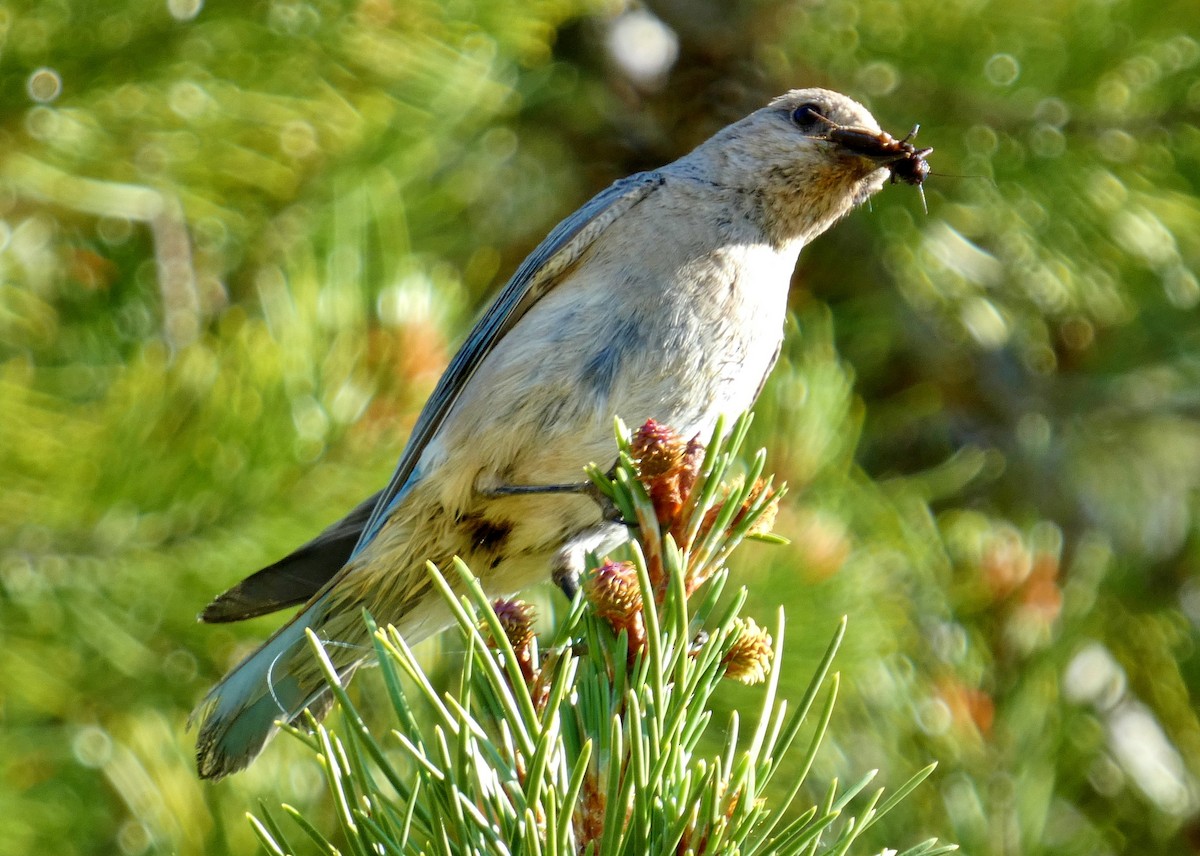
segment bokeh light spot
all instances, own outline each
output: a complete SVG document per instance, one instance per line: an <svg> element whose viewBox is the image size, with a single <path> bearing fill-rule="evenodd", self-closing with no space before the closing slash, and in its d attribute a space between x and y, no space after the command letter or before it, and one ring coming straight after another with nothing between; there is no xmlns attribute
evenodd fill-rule
<svg viewBox="0 0 1200 856"><path fill-rule="evenodd" d="M1088 703L1100 710L1110 709L1125 695L1127 680L1124 671L1105 646L1096 641L1084 646L1070 661L1063 677L1063 687L1066 697L1072 701L1081 704Z"/></svg>
<svg viewBox="0 0 1200 856"><path fill-rule="evenodd" d="M168 105L175 114L185 119L194 119L204 114L213 103L211 98L201 86L192 81L180 81L172 85L168 91Z"/></svg>
<svg viewBox="0 0 1200 856"><path fill-rule="evenodd" d="M994 129L987 125L977 124L968 129L965 135L965 143L968 149L972 154L989 157L995 154L999 147L999 139Z"/></svg>
<svg viewBox="0 0 1200 856"><path fill-rule="evenodd" d="M163 672L167 679L173 683L185 685L194 680L198 673L198 666L196 658L190 651L183 649L177 649L169 654L163 661Z"/></svg>
<svg viewBox="0 0 1200 856"><path fill-rule="evenodd" d="M58 113L55 109L39 105L28 110L24 118L24 127L27 133L33 138L40 141L51 141L58 136L61 126Z"/></svg>
<svg viewBox="0 0 1200 856"><path fill-rule="evenodd" d="M1191 270L1181 265L1174 265L1163 274L1163 288L1168 300L1177 308L1186 310L1195 308L1200 302L1200 282Z"/></svg>
<svg viewBox="0 0 1200 856"><path fill-rule="evenodd" d="M1039 101L1034 111L1034 119L1058 129L1063 128L1069 121L1071 117L1071 110L1065 101L1057 97L1048 97Z"/></svg>
<svg viewBox="0 0 1200 856"><path fill-rule="evenodd" d="M72 742L72 751L78 761L85 766L94 768L103 766L111 759L113 746L111 738L107 732L98 726L91 725L80 728Z"/></svg>
<svg viewBox="0 0 1200 856"><path fill-rule="evenodd" d="M47 103L53 101L62 93L62 79L58 72L51 68L43 67L37 69L31 73L27 81L27 92L33 100L42 103Z"/></svg>
<svg viewBox="0 0 1200 856"><path fill-rule="evenodd" d="M893 92L900 85L900 75L893 64L881 61L867 63L858 74L858 82L869 94L879 97L885 96Z"/></svg>
<svg viewBox="0 0 1200 856"><path fill-rule="evenodd" d="M632 10L617 17L611 24L608 35L607 44L610 55L623 72L636 82L645 85L654 85L660 82L677 60L679 52L678 36L658 18L644 10Z"/></svg>
<svg viewBox="0 0 1200 856"><path fill-rule="evenodd" d="M100 237L107 245L114 246L122 244L129 240L133 233L133 224L129 219L120 217L102 217L97 223L96 229Z"/></svg>
<svg viewBox="0 0 1200 856"><path fill-rule="evenodd" d="M1155 716L1141 702L1125 701L1115 710L1108 724L1111 745L1119 761L1144 794L1152 800L1159 809L1174 815L1184 815L1196 804L1195 787L1178 752L1171 744Z"/></svg>
<svg viewBox="0 0 1200 856"><path fill-rule="evenodd" d="M1006 53L998 53L988 59L984 67L984 73L989 82L997 86L1009 86L1016 82L1020 75L1020 65L1018 61L1013 55Z"/></svg>
<svg viewBox="0 0 1200 856"><path fill-rule="evenodd" d="M319 151L319 146L315 129L309 122L297 119L285 123L280 131L280 149L287 156L298 160L310 157Z"/></svg>
<svg viewBox="0 0 1200 856"><path fill-rule="evenodd" d="M188 21L194 19L203 8L203 0L167 0L167 8L170 15L178 21Z"/></svg>
<svg viewBox="0 0 1200 856"><path fill-rule="evenodd" d="M953 720L951 710L942 698L930 697L917 707L916 718L918 727L927 734L935 736L945 733L949 728Z"/></svg>
<svg viewBox="0 0 1200 856"><path fill-rule="evenodd" d="M1052 438L1053 426L1043 414L1035 412L1029 412L1024 414L1019 418L1017 426L1017 438L1023 449L1032 454L1043 454L1049 450Z"/></svg>
<svg viewBox="0 0 1200 856"><path fill-rule="evenodd" d="M1035 155L1045 158L1056 158L1062 156L1066 149L1066 138L1058 128L1048 124L1040 124L1034 128L1029 137L1030 147Z"/></svg>
<svg viewBox="0 0 1200 856"><path fill-rule="evenodd" d="M117 838L118 847L125 856L138 856L150 848L152 841L152 837L144 824L138 821L130 819L123 823L118 831Z"/></svg>
<svg viewBox="0 0 1200 856"><path fill-rule="evenodd" d="M1104 158L1111 161L1121 163L1129 162L1136 156L1139 144L1133 136L1125 131L1113 128L1102 133L1097 141L1097 147Z"/></svg>
<svg viewBox="0 0 1200 856"><path fill-rule="evenodd" d="M1101 110L1107 113L1114 114L1124 111L1129 105L1131 98L1131 93L1128 85L1123 79L1111 74L1106 76L1096 85L1096 106Z"/></svg>
<svg viewBox="0 0 1200 856"><path fill-rule="evenodd" d="M984 348L998 348L1007 340L1009 332L1008 324L993 302L983 297L977 297L964 304L961 315L962 323L974 339Z"/></svg>

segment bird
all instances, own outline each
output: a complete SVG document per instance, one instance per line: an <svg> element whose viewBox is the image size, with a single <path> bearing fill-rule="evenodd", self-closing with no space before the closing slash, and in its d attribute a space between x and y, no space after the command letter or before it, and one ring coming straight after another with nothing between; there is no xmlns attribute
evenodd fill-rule
<svg viewBox="0 0 1200 856"><path fill-rule="evenodd" d="M865 106L833 90L810 88L791 90L726 127L671 164L616 181L558 224L519 266L468 334L423 407L387 486L299 549L219 595L200 616L204 622L237 621L301 604L295 615L208 691L188 722L199 722L195 763L200 778L216 780L249 766L283 722L296 721L306 709L318 717L331 705L331 694L305 637L310 630L322 641L342 681L369 659L371 647L363 610L413 644L452 624L450 611L431 583L426 563L444 566L460 556L492 596L508 596L550 577L571 592L589 552L600 555L628 538L628 528L601 507L580 484L586 464L616 460L614 417L635 425L652 418L686 436L709 436L719 417L750 409L780 353L791 278L801 249L891 180L920 185L928 171L925 150L886 134Z"/></svg>

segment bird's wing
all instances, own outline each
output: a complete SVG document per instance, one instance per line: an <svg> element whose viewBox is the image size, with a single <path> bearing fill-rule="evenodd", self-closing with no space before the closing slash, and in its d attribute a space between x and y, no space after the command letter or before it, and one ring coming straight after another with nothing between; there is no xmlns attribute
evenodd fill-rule
<svg viewBox="0 0 1200 856"><path fill-rule="evenodd" d="M528 256L468 335L467 339L450 363L421 412L390 481L380 496L352 553L351 559L371 541L403 495L413 476L417 462L472 376L500 340L554 285L561 274L571 266L606 228L663 184L665 179L659 172L645 172L620 180L598 194L555 228Z"/></svg>
<svg viewBox="0 0 1200 856"><path fill-rule="evenodd" d="M466 341L450 363L421 412L395 470L386 488L358 505L351 513L278 562L262 569L217 597L200 616L205 622L225 622L246 619L308 601L326 587L344 565L370 542L403 496L413 478L417 462L471 377L501 338L554 285L562 273L575 263L601 232L663 183L663 175L651 171L626 178L605 189L556 227L524 261L468 335Z"/></svg>
<svg viewBox="0 0 1200 856"><path fill-rule="evenodd" d="M346 516L322 531L319 535L276 562L251 575L216 597L198 617L209 624L245 620L306 602L345 564L358 540L365 524L380 496L380 491L363 501Z"/></svg>

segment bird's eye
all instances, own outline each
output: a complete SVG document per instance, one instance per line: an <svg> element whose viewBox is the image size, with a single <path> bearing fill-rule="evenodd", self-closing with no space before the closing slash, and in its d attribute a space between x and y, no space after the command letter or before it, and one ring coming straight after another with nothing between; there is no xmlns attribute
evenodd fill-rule
<svg viewBox="0 0 1200 856"><path fill-rule="evenodd" d="M803 130L808 130L813 128L822 123L827 123L828 121L824 116L820 105L813 103L805 103L794 110L791 115L791 121Z"/></svg>

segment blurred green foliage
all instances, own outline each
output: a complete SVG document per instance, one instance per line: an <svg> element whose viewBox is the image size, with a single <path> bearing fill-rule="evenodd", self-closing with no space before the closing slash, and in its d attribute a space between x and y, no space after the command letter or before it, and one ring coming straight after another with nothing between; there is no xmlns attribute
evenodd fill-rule
<svg viewBox="0 0 1200 856"><path fill-rule="evenodd" d="M878 765L889 785L937 758L936 777L880 826L881 839L947 837L974 854L1184 853L1200 851L1198 694L1200 415L1200 31L1193 2L983 2L655 0L631 12L618 3L496 0L226 3L30 1L0 5L0 781L1 853L246 853L256 846L244 812L286 800L328 830L318 771L283 740L246 773L214 787L195 781L184 719L203 689L276 622L205 629L192 618L211 595L305 539L384 482L414 414L477 307L551 225L612 178L664 162L785 88L823 83L863 99L896 136L921 122L920 142L934 146L927 215L909 188L890 188L804 252L794 291L797 329L760 405L755 432L793 488L776 529L794 540L790 549L754 547L738 572L764 610L785 595L794 662L817 659L836 616L849 613L842 698L818 772L826 778ZM661 66L637 69L622 58L629 43ZM453 669L454 653L430 651L430 664Z"/></svg>

